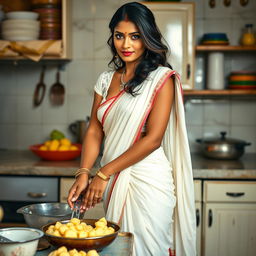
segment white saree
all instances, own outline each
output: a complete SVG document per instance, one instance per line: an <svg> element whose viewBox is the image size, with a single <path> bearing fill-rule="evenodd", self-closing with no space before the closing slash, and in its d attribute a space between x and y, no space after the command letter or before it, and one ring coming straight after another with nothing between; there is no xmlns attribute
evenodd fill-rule
<svg viewBox="0 0 256 256"><path fill-rule="evenodd" d="M196 255L195 243L196 235L193 177L186 128L181 86L178 74L166 67L159 67L149 75L147 79L142 83L138 95L134 97L122 90L118 95L107 100L105 98L114 73L113 71L101 73L94 90L104 98L98 110L98 119L102 124L105 135L105 145L101 165L103 166L123 153L134 143L138 140L142 129L151 110L156 96L168 78L174 75L175 87L175 96L169 122L163 139L162 146L142 160L119 173L112 176L104 194L104 205L107 219L119 223L123 231L128 231L134 233L134 256L168 256L170 248L175 250L177 256L192 256Z"/></svg>

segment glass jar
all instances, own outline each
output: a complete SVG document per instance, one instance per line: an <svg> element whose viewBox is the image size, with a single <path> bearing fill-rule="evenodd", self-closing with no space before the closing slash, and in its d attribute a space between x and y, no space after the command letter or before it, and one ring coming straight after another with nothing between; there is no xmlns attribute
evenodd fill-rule
<svg viewBox="0 0 256 256"><path fill-rule="evenodd" d="M253 32L253 24L246 24L245 27L245 31L242 36L241 40L241 44L244 46L250 46L255 45L255 41L256 42L255 36Z"/></svg>

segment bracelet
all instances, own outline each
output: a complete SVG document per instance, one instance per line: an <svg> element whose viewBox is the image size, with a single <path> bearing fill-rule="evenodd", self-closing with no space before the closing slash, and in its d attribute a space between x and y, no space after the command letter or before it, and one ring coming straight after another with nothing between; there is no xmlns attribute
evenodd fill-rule
<svg viewBox="0 0 256 256"><path fill-rule="evenodd" d="M80 174L87 173L89 175L90 174L90 170L87 168L79 168L75 173L75 178L77 178Z"/></svg>
<svg viewBox="0 0 256 256"><path fill-rule="evenodd" d="M96 173L96 175L105 181L107 181L111 178L105 175L105 174L100 171L100 168Z"/></svg>

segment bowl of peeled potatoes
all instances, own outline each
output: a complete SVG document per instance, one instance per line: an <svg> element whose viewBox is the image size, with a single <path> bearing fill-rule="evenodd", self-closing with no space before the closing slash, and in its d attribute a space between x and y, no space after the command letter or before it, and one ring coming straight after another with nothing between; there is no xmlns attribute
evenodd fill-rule
<svg viewBox="0 0 256 256"><path fill-rule="evenodd" d="M44 226L42 228L46 238L50 244L56 247L60 247L64 246L68 249L74 249L87 251L91 250L95 250L99 251L113 242L117 236L120 229L119 225L113 222L108 221L104 218L98 219L81 219L73 218L71 219L65 220L51 223Z"/></svg>

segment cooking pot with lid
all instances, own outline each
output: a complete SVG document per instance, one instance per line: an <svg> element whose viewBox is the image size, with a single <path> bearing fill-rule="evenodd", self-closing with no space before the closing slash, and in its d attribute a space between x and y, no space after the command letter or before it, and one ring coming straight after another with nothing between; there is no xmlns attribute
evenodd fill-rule
<svg viewBox="0 0 256 256"><path fill-rule="evenodd" d="M243 155L245 150L244 151L245 146L248 146L252 144L242 140L229 138L226 138L226 132L220 132L221 137L215 138L210 138L196 139L196 143L197 142L202 145L201 146L201 151L204 156L208 158L217 159L231 159L229 160L237 159Z"/></svg>

